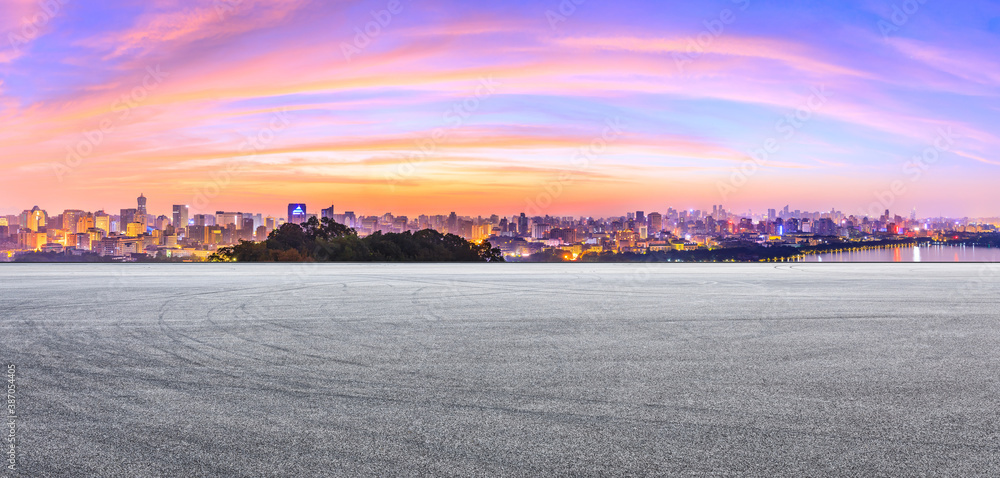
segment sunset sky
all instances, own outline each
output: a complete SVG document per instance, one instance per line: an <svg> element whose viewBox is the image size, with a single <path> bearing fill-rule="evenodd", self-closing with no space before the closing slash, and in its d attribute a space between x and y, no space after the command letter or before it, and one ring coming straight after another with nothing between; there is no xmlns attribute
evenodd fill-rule
<svg viewBox="0 0 1000 478"><path fill-rule="evenodd" d="M192 204L192 214L225 210L281 215L289 201L368 214L506 214L609 215L637 209L708 208L717 203L736 211L782 208L858 212L887 207L900 214L1000 216L1000 1L689 1L575 0L471 2L450 1L162 0L0 0L0 213L16 213L37 205L53 214L67 208L119 210L143 192L153 213L169 214L171 204ZM749 160L750 151L772 149L763 161Z"/></svg>

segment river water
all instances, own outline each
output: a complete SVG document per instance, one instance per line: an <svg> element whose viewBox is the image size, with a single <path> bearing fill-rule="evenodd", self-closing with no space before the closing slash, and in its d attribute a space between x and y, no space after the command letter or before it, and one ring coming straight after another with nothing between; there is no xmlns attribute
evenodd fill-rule
<svg viewBox="0 0 1000 478"><path fill-rule="evenodd" d="M911 246L904 246L893 248L830 253L806 256L801 262L1000 262L1000 249L993 248L966 246L924 245L919 247Z"/></svg>

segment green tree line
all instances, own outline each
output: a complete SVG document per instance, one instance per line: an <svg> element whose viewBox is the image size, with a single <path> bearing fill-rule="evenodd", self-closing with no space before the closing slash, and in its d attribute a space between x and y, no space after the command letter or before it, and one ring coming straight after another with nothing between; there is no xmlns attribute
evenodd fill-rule
<svg viewBox="0 0 1000 478"><path fill-rule="evenodd" d="M272 231L267 240L260 242L242 241L236 245L221 248L209 258L213 261L264 262L494 262L504 262L501 251L485 241L480 244L473 243L453 234L445 234L429 229L416 232L393 233L383 234L379 232L362 238L353 229L326 218L321 221L312 218L302 225L287 223Z"/></svg>

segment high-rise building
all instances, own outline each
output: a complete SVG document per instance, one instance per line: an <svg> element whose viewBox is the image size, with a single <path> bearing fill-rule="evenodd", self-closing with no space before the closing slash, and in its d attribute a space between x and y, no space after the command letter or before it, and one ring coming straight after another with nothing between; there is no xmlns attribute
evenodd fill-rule
<svg viewBox="0 0 1000 478"><path fill-rule="evenodd" d="M34 232L38 232L42 228L46 227L48 220L48 216L46 211L42 210L37 206L35 206L30 210L26 210L21 213L19 223L22 227Z"/></svg>
<svg viewBox="0 0 1000 478"><path fill-rule="evenodd" d="M128 225L136 222L137 218L137 209L120 209L119 232L123 233L127 233Z"/></svg>
<svg viewBox="0 0 1000 478"><path fill-rule="evenodd" d="M144 233L145 233L145 225L141 223L137 222L125 223L126 228L125 235L132 237L136 237Z"/></svg>
<svg viewBox="0 0 1000 478"><path fill-rule="evenodd" d="M203 227L214 226L216 225L215 216L210 214L198 214L193 217L193 221L194 225Z"/></svg>
<svg viewBox="0 0 1000 478"><path fill-rule="evenodd" d="M75 228L76 234L85 233L90 229L95 227L95 216L90 213L86 213L79 216L76 223Z"/></svg>
<svg viewBox="0 0 1000 478"><path fill-rule="evenodd" d="M215 225L219 226L224 228L229 225L235 225L239 228L242 224L242 213L231 212L217 211L215 215Z"/></svg>
<svg viewBox="0 0 1000 478"><path fill-rule="evenodd" d="M147 202L147 198L143 197L145 196L141 194L137 199L137 207L136 211L135 222L143 224L145 226L148 222L148 218L146 206Z"/></svg>
<svg viewBox="0 0 1000 478"><path fill-rule="evenodd" d="M166 229L169 224L170 226L170 218L164 215L160 215L155 219L154 230L162 231Z"/></svg>
<svg viewBox="0 0 1000 478"><path fill-rule="evenodd" d="M94 228L102 230L105 235L112 233L111 222L111 217L102 210L94 214Z"/></svg>
<svg viewBox="0 0 1000 478"><path fill-rule="evenodd" d="M242 223L239 228L238 234L238 238L241 239L250 241L254 240L254 235L256 231L254 227L254 221L252 215L247 215L242 219Z"/></svg>
<svg viewBox="0 0 1000 478"><path fill-rule="evenodd" d="M180 229L187 228L189 224L189 206L185 205L173 205L172 223L175 229Z"/></svg>
<svg viewBox="0 0 1000 478"><path fill-rule="evenodd" d="M306 222L308 218L307 208L306 204L298 203L292 203L288 205L288 214L287 221L288 223L299 224Z"/></svg>
<svg viewBox="0 0 1000 478"><path fill-rule="evenodd" d="M81 231L77 231L78 222L80 217L85 215L85 212L81 210L65 210L62 215L62 225L61 229L74 234Z"/></svg>
<svg viewBox="0 0 1000 478"><path fill-rule="evenodd" d="M333 220L334 218L334 207L332 204L329 208L323 209L321 211L321 219L328 219Z"/></svg>
<svg viewBox="0 0 1000 478"><path fill-rule="evenodd" d="M23 228L18 231L18 243L19 247L26 249L38 251L44 245L48 242L46 233L33 231L28 229Z"/></svg>
<svg viewBox="0 0 1000 478"><path fill-rule="evenodd" d="M536 240L543 239L547 237L549 233L551 228L549 224L542 224L534 224L532 229L531 238Z"/></svg>
<svg viewBox="0 0 1000 478"><path fill-rule="evenodd" d="M654 235L659 233L663 230L662 217L661 213L653 212L648 215L649 227L649 232ZM717 208L716 211L717 214Z"/></svg>

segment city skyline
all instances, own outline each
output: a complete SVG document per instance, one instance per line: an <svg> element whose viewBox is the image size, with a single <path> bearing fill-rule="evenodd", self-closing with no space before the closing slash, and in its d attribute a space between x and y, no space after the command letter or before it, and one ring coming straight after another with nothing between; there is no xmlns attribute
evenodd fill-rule
<svg viewBox="0 0 1000 478"><path fill-rule="evenodd" d="M722 212L728 217L769 218L805 214L814 215L834 214L845 217L876 219L883 216L896 216L912 219L962 219L973 222L982 221L987 224L1000 222L1000 214L987 216L957 215L937 215L919 214L916 208L906 212L895 208L875 209L885 205L873 203L868 209L852 211L836 207L814 210L794 206L791 202L783 207L771 207L741 210L720 204L686 208L667 204L657 207L639 205L627 210L601 214L556 214L538 207L512 211L501 211L494 209L466 213L449 210L416 211L411 213L387 210L383 211L362 207L338 207L333 203L316 204L293 202L261 210L245 207L211 210L198 210L187 204L172 204L168 206L155 202L153 207L147 213L146 202L150 199L140 192L136 207L122 208L121 205L94 209L70 207L64 208L47 208L37 204L11 212L0 211L0 217L20 215L35 208L44 211L79 211L91 213L101 212L114 216L116 211L130 211L152 220L158 216L172 218L183 217L193 220L195 215L214 216L220 214L250 214L295 222L303 222L313 216L320 218L347 213L363 216L393 215L402 217L443 216L454 214L463 217L512 217L521 214L534 217L609 219L625 217L636 212L662 213L672 211L696 213L700 216L717 216ZM178 208L183 208L183 212L179 212Z"/></svg>
<svg viewBox="0 0 1000 478"><path fill-rule="evenodd" d="M793 202L802 210L917 211L928 217L992 217L1000 215L1000 192L992 185L999 169L1000 71L993 52L1000 50L1000 5L994 2L808 1L789 6L755 0L684 2L558 0L471 5L445 0L415 3L394 0L325 3L302 0L109 2L85 5L63 0L6 0L0 20L0 163L5 181L0 191L0 214L15 214L36 204L48 210L116 208L128 191L141 190L164 206L187 204L201 211L249 209L278 215L286 202L322 204L332 199L370 211L486 213L536 209L538 215L602 215L659 204L692 210L714 204L757 211Z"/></svg>
<svg viewBox="0 0 1000 478"><path fill-rule="evenodd" d="M201 213L187 205L172 205L169 216L149 210L149 198L140 192L134 206L115 211L70 209L51 214L37 205L16 215L0 215L0 261L23 260L37 254L60 254L63 261L78 257L104 261L168 260L195 261L264 261L338 260L342 261L385 260L506 260L577 261L645 257L673 260L803 260L807 254L821 251L864 250L894 247L901 261L899 246L955 243L992 247L1000 218L920 218L915 209L906 217L887 209L861 216L834 209L825 212L794 209L789 205L757 214L726 210L725 205L712 205L711 211L667 208L662 211L634 210L608 217L542 216L530 211L506 215L471 216L450 214L395 215L391 212L371 215L363 211L337 211L335 204L312 213L307 203L288 203L285 218L246 210ZM324 241L349 241L330 248L329 256ZM384 241L399 241L393 246L385 246ZM448 252L442 252L443 243L450 244Z"/></svg>

